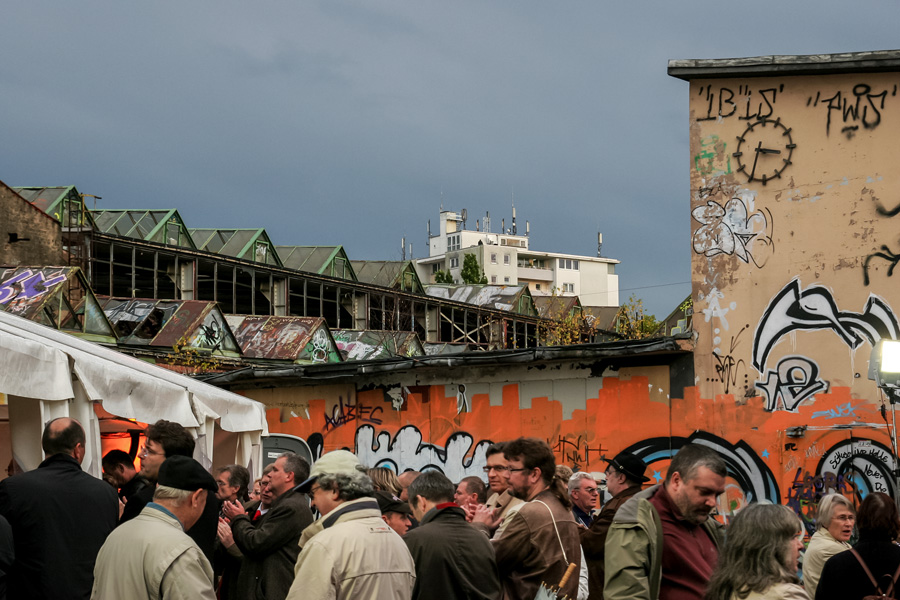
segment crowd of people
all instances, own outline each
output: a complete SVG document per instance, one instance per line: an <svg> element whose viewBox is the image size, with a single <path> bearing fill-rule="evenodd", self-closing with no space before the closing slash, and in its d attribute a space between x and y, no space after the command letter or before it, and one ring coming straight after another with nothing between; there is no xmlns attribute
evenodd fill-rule
<svg viewBox="0 0 900 600"><path fill-rule="evenodd" d="M638 457L624 452L608 460L604 474L576 472L555 463L554 453L543 440L520 438L488 447L483 474L453 482L438 470L396 472L384 467L365 468L354 454L343 449L325 453L312 466L292 452L279 455L254 482L244 466L229 465L210 472L193 458L194 438L179 424L161 420L147 427L138 470L131 455L115 449L103 457L104 482L82 472L86 433L75 419L61 418L48 422L41 441L46 458L37 469L0 481L0 599L314 599L455 599L532 600L544 592L578 600L854 600L873 595L893 597L900 571L900 512L886 493L868 493L858 507L842 494L825 494L818 503L816 529L804 551L804 525L791 508L763 501L752 503L720 520L713 517L727 478L726 463L710 446L686 444L673 456L664 480L648 488L647 465Z"/></svg>

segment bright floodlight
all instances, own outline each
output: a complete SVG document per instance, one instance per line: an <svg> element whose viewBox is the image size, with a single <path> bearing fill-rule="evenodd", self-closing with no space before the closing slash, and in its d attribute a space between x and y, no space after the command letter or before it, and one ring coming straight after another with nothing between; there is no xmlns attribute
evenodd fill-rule
<svg viewBox="0 0 900 600"><path fill-rule="evenodd" d="M873 348L870 358L869 373L869 379L875 380L879 387L900 388L900 341L892 340L880 340Z"/></svg>
<svg viewBox="0 0 900 600"><path fill-rule="evenodd" d="M882 348L880 370L883 373L892 373L890 374L900 373L900 342L891 340L882 342Z"/></svg>

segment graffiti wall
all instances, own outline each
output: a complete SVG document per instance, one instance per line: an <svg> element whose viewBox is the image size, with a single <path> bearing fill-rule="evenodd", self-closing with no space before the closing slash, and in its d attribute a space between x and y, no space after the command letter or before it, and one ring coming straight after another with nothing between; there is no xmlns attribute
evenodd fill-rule
<svg viewBox="0 0 900 600"><path fill-rule="evenodd" d="M778 447L761 439L750 444L764 461L772 460L760 453L779 451L779 467L769 464L780 485L782 499L808 519L825 489L863 496L870 490L892 491L891 409L867 374L871 348L880 339L899 339L900 288L891 276L900 258L895 217L900 213L900 174L894 166L900 132L900 75L893 73L841 74L768 78L694 79L690 85L692 268L696 376L700 395L729 415L753 405L753 422L777 423ZM728 424L722 434L734 444L741 431Z"/></svg>
<svg viewBox="0 0 900 600"><path fill-rule="evenodd" d="M652 484L663 480L671 457L682 445L692 442L712 446L726 459L729 469L727 492L720 500L720 512L726 516L756 498L790 504L812 528L818 499L826 492L839 491L858 501L871 490L893 491L893 457L878 406L853 398L849 387L834 386L816 396L816 403L801 403L794 411L768 410L764 396L699 396L700 386L688 387L682 399L669 397L669 365L622 368L609 376L595 376L596 369L588 365L518 365L463 369L436 377L427 385L418 384L416 377L403 373L338 385L287 387L242 392L267 404L270 432L298 436L308 441L314 455L339 448L352 449L367 466L387 466L396 470L439 469L454 480L483 473L485 451L490 443L527 435L547 440L560 462L577 470L604 471L606 464L601 457L627 450L641 456L648 464ZM866 429L851 426L861 421L870 424ZM534 376L538 370L547 378Z"/></svg>

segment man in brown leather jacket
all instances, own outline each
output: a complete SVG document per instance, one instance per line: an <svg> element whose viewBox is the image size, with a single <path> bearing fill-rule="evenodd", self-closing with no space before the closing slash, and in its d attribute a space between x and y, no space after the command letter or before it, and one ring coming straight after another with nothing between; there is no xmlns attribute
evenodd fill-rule
<svg viewBox="0 0 900 600"><path fill-rule="evenodd" d="M622 452L608 462L606 471L607 489L612 496L591 524L589 529L581 531L581 542L587 565L589 580L589 600L602 600L603 594L605 553L604 548L608 531L617 510L627 500L641 490L641 484L650 480L644 474L647 466L641 459L632 454Z"/></svg>

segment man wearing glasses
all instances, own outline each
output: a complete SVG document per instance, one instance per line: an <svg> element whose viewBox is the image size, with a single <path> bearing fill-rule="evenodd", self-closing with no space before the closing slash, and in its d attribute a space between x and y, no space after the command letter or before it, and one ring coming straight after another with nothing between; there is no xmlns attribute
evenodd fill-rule
<svg viewBox="0 0 900 600"><path fill-rule="evenodd" d="M509 463L504 454L504 443L497 443L489 447L486 452L486 464L484 468L491 494L485 505L477 507L472 517L472 524L477 528L490 537L497 537L503 532L507 517L512 514L523 504L523 500L513 497L509 490Z"/></svg>
<svg viewBox="0 0 900 600"><path fill-rule="evenodd" d="M590 473L581 471L573 474L568 481L568 489L571 500L573 504L573 514L577 523L586 528L590 527L594 515L593 512L597 507L599 497L597 484L593 477Z"/></svg>
<svg viewBox="0 0 900 600"><path fill-rule="evenodd" d="M145 433L145 444L138 454L141 461L140 475L149 481L150 485L139 492L126 504L119 524L123 523L139 515L148 502L152 501L159 475L159 468L167 458L173 456L181 456L192 457L195 445L192 435L179 423L164 420L160 420L148 427ZM196 542L209 561L213 564L220 503L212 493L206 496L206 505L203 513L195 525L185 532Z"/></svg>

